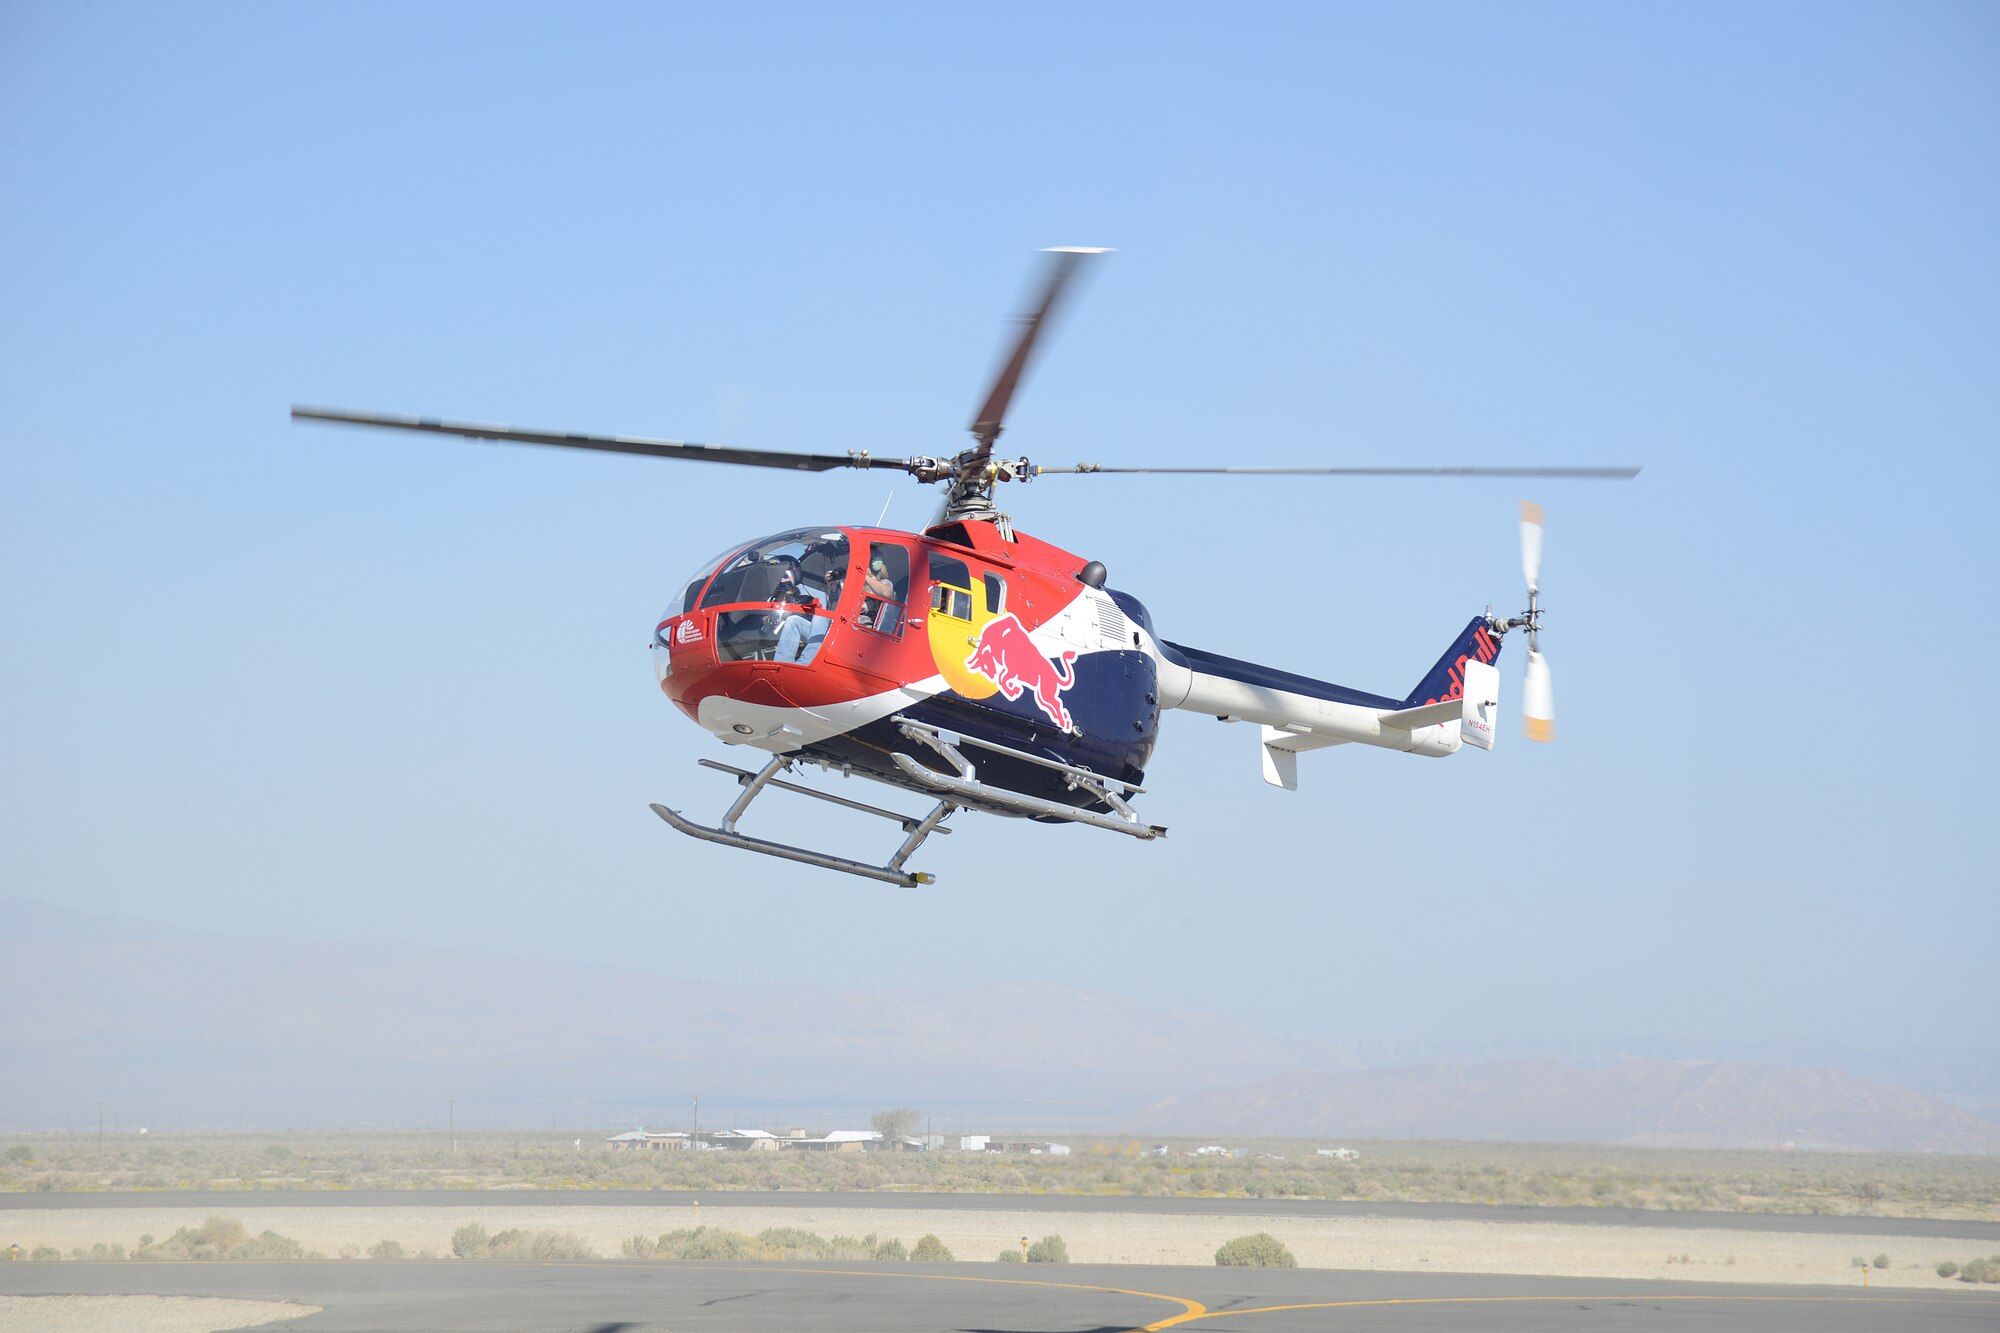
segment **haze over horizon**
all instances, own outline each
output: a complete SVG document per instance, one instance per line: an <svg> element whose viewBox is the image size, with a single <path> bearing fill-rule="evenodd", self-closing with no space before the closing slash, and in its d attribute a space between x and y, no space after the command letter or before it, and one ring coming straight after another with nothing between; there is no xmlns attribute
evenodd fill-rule
<svg viewBox="0 0 2000 1333"><path fill-rule="evenodd" d="M1333 6L941 12L862 6L762 20L702 7L267 8L16 5L0 22L0 170L11 185L0 334L1 883L22 898L219 934L528 957L737 986L929 991L1043 980L1278 1033L1420 1051L1678 1032L1760 1048L1940 1051L1993 1070L1989 761L1948 711L1996 657L1990 500L2000 480L1991 397L2000 350L2000 12L1988 5L1532 6L1426 15ZM1256 729L1170 717L1140 805L1163 844L963 815L913 863L940 881L908 893L687 841L645 810L655 800L712 821L735 790L694 760L732 757L659 699L643 647L656 610L700 561L737 541L815 521L921 525L936 497L871 474L796 477L290 425L293 402L822 452L954 449L1043 245L1116 246L1082 287L1017 398L1004 450L1108 465L1644 463L1627 484L1049 477L1002 497L1021 527L1104 563L1170 639L1369 689L1407 688L1471 613L1519 603L1515 502L1542 501L1559 741L1534 747L1516 729L1520 646L1506 648L1500 749L1436 762L1338 749L1304 756L1297 793L1261 783ZM745 829L861 850L847 824L803 803L754 812Z"/></svg>
<svg viewBox="0 0 2000 1333"><path fill-rule="evenodd" d="M1760 1044L1724 1036L1606 1035L1595 1038L1390 1045L1230 1019L1193 1004L1154 1008L1108 992L1049 982L984 983L933 990L691 982L658 970L630 970L473 951L201 934L152 920L98 917L19 898L0 900L0 969L10 1001L0 1007L0 1133L89 1126L95 1104L114 1129L248 1130L430 1127L448 1101L468 1129L689 1123L693 1097L708 1107L703 1124L757 1128L861 1123L887 1103L915 1105L947 1132L1217 1133L1614 1142L1765 1147L1798 1140L1812 1146L1981 1153L2000 1150L2000 1070L1939 1042L1872 1051L1822 1043Z"/></svg>

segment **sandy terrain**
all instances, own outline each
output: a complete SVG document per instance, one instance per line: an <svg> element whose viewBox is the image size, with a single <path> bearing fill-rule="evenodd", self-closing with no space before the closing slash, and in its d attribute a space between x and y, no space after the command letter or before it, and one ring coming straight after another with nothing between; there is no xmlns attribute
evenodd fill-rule
<svg viewBox="0 0 2000 1333"><path fill-rule="evenodd" d="M67 1296L21 1297L0 1295L0 1327L11 1333L113 1333L141 1329L149 1333L202 1333L241 1328L320 1312L320 1307L281 1302L211 1298L142 1296Z"/></svg>
<svg viewBox="0 0 2000 1333"><path fill-rule="evenodd" d="M1794 1284L1863 1284L1853 1256L1890 1255L1890 1268L1865 1272L1869 1286L1978 1292L1972 1285L1938 1278L1932 1268L1941 1259L1965 1260L1992 1252L1992 1241L1633 1227L1388 1219L900 1210L837 1208L731 1208L725 1205L539 1207L513 1202L487 1207L229 1208L253 1235L270 1229L329 1256L394 1238L412 1255L449 1256L452 1230L475 1220L494 1233L508 1227L574 1232L606 1257L617 1257L622 1240L701 1224L754 1233L776 1226L794 1226L826 1236L876 1234L913 1244L926 1231L938 1235L959 1260L992 1261L1003 1248L1019 1249L1020 1238L1061 1233L1074 1263L1209 1264L1223 1241L1263 1229L1280 1238L1306 1267ZM134 1247L143 1233L163 1238L182 1226L200 1226L211 1209L125 1208L13 1213L3 1223L18 1233L0 1240L69 1250L102 1242Z"/></svg>

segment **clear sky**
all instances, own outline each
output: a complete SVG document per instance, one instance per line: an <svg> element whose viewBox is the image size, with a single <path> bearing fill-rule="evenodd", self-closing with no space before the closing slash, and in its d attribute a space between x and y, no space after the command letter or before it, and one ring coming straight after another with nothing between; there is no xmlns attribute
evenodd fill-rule
<svg viewBox="0 0 2000 1333"><path fill-rule="evenodd" d="M927 988L1035 976L1322 1034L1380 1039L1679 1033L1891 1044L1925 1038L1994 1060L1990 597L2000 339L2000 10L1989 4L674 6L15 4L0 9L0 691L0 876L23 897L251 934L450 944L719 978ZM648 800L716 818L729 791L695 759L732 757L659 698L644 649L657 612L699 560L740 539L812 522L922 523L935 497L887 474L781 475L290 425L293 401L787 449L946 452L959 446L1042 245L1110 245L1017 401L1006 445L1052 463L1644 463L1632 484L1052 477L1005 496L1021 527L1103 561L1172 639L1381 692L1402 693L1474 611L1519 606L1515 504L1542 501L1560 742L1433 761L1346 749L1303 756L1298 793L1263 786L1255 730L1174 714L1147 785L1164 844L966 816L918 858L941 882L909 893L697 844L664 827ZM762 832L841 840L820 810L772 806Z"/></svg>

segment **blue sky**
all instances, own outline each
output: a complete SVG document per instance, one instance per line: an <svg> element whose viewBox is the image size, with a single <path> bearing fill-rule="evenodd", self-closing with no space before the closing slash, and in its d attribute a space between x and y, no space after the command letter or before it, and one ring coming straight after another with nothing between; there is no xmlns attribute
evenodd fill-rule
<svg viewBox="0 0 2000 1333"><path fill-rule="evenodd" d="M0 14L0 587L4 878L26 897L249 934L447 943L720 978L922 988L1031 975L1338 1037L1433 1039L1647 1032L1894 1044L1963 1037L1968 1058L1993 1061L1987 727L2000 294L2000 12L1989 5L1063 6L146 6L16 3ZM1049 478L1007 497L1021 527L1103 561L1170 638L1387 693L1407 689L1472 611L1516 606L1515 503L1536 497L1550 514L1545 588L1562 739L1436 762L1345 750L1304 756L1297 794L1261 784L1255 730L1174 715L1148 785L1164 845L968 817L918 858L941 883L907 894L691 843L646 813L651 800L713 817L728 796L693 760L729 756L658 698L643 648L658 608L701 559L733 541L810 522L922 522L934 497L882 474L783 477L290 425L293 401L790 449L945 452L959 445L1042 245L1110 245L1016 403L1006 444L1041 460L1141 464L1645 463L1630 484ZM840 841L816 808L764 828Z"/></svg>

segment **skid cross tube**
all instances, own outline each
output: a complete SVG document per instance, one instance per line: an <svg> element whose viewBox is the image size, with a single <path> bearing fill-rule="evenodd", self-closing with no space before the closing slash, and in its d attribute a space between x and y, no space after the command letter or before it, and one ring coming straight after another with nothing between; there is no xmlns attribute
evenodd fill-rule
<svg viewBox="0 0 2000 1333"><path fill-rule="evenodd" d="M892 719L905 735L935 746L939 741L953 746L970 746L1061 772L1070 777L1070 787L1086 784L1103 784L1113 781L1090 770L975 737L945 732L939 728L899 716ZM1128 796L1145 793L1142 786L1120 781L1114 783Z"/></svg>
<svg viewBox="0 0 2000 1333"><path fill-rule="evenodd" d="M791 759L778 755L755 773L707 760L698 761L704 766L731 774L743 790L727 811L719 828L696 823L657 802L648 807L673 828L696 839L906 887L916 887L934 882L934 877L926 873L905 871L904 864L933 832L950 832L939 825L960 806L942 797L928 815L918 819L778 779L777 775L790 767ZM879 865L750 836L736 831L736 823L759 794L771 786L889 819L900 824L907 836L889 861Z"/></svg>
<svg viewBox="0 0 2000 1333"><path fill-rule="evenodd" d="M1105 829L1148 841L1165 835L1166 828L1143 823L1125 801L1107 789L1106 778L1087 769L1046 760L1036 760L1065 774L1069 788L1086 790L1112 805L1119 815L1101 814L979 782L975 766L935 728L898 719L902 733L938 752L956 771L956 776L938 772L902 753L890 755L899 770L928 787L968 804L980 803L1016 814L1051 818Z"/></svg>

